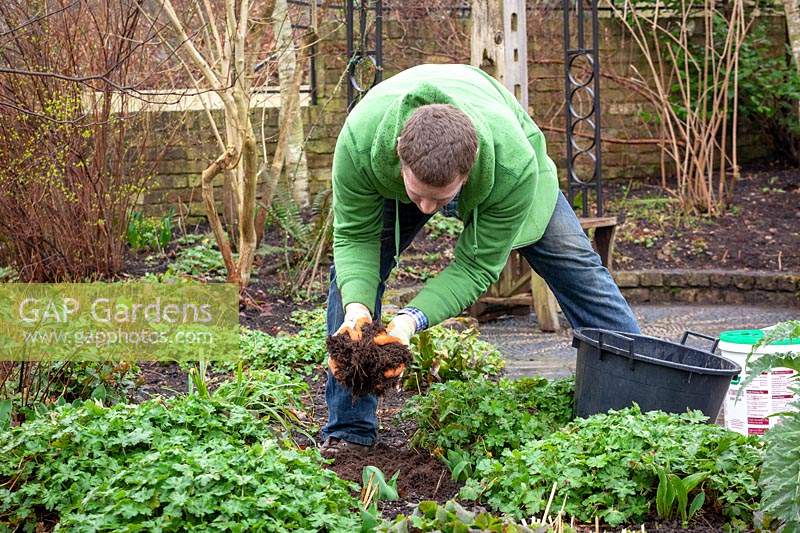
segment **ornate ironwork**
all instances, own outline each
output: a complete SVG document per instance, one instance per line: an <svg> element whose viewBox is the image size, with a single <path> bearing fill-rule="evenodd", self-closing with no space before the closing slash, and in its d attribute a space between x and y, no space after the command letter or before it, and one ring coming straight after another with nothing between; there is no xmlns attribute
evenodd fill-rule
<svg viewBox="0 0 800 533"><path fill-rule="evenodd" d="M572 205L578 193L582 195L582 216L589 217L589 192L594 189L596 200L596 216L603 216L602 170L601 159L599 61L597 0L590 0L591 43L587 46L585 33L586 25L586 17L584 0L563 0L565 71L565 92L566 104L565 109L567 148L567 176L569 201ZM576 164L580 158L586 159L592 170L583 176L579 176ZM579 141L579 128L589 130L587 142L583 147ZM569 25L573 16L578 20L575 28L576 42L574 47ZM592 102L586 113L578 101L581 97L587 97ZM585 75L586 67L582 63L588 63L590 72L588 76L581 78L581 74Z"/></svg>
<svg viewBox="0 0 800 533"><path fill-rule="evenodd" d="M382 0L361 0L356 3L354 0L346 0L345 8L347 44L348 69L348 113L357 102L373 87L382 80L383 70L383 5ZM366 85L359 81L359 70L368 66L375 71L371 81ZM358 13L358 40L355 34L355 17ZM372 24L367 25L372 11ZM373 38L369 39L370 32L374 32Z"/></svg>

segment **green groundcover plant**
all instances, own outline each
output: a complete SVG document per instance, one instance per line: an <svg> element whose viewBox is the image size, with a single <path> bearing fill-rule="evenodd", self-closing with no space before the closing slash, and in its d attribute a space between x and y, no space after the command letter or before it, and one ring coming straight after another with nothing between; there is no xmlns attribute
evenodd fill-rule
<svg viewBox="0 0 800 533"><path fill-rule="evenodd" d="M558 485L556 500L563 502L566 515L588 523L597 516L610 526L639 522L645 518L654 506L660 471L666 470L680 478L702 472L706 474L695 489L706 493L706 506L711 505L725 516L735 528L750 524L759 499L758 476L762 460L762 443L758 437L746 437L706 422L707 418L699 411L679 415L657 412L641 413L638 406L575 420L559 431L540 440L534 440L495 459L484 459L478 465L473 479L468 480L460 495L467 500L480 499L492 508L515 517L530 516L543 512L554 483Z"/></svg>
<svg viewBox="0 0 800 533"><path fill-rule="evenodd" d="M168 265L166 275L168 277L186 275L211 281L223 281L226 276L226 272L223 257L216 245L213 235L209 234L204 235L188 234L179 238L175 241L178 246L178 251L173 261Z"/></svg>
<svg viewBox="0 0 800 533"><path fill-rule="evenodd" d="M404 380L404 388L411 390L418 390L430 383L452 380L467 380L498 375L504 367L504 359L495 346L479 339L479 333L474 327L461 331L440 326L435 326L413 337L410 346L413 358L412 362L406 370Z"/></svg>
<svg viewBox="0 0 800 533"><path fill-rule="evenodd" d="M309 395L309 385L298 375L288 375L278 371L252 369L246 372L237 369L235 379L224 382L212 393L216 399L246 408L250 412L269 424L284 438L293 438L293 432L304 434L313 440L310 434L316 428L305 413L305 409L301 398Z"/></svg>
<svg viewBox="0 0 800 533"><path fill-rule="evenodd" d="M462 532L467 533L475 531L494 533L532 533L537 530L521 525L506 517L498 517L486 512L476 513L466 510L453 499L443 504L432 501L423 501L418 504L411 516L399 515L393 520L384 520L375 530L384 533L406 533L410 531L421 532ZM571 531L568 525L563 531Z"/></svg>
<svg viewBox="0 0 800 533"><path fill-rule="evenodd" d="M161 218L150 217L146 217L140 212L131 212L129 215L126 235L127 241L132 250L137 251L144 249L162 251L169 243L172 239L174 227L173 223L174 213L174 208L171 208L169 214Z"/></svg>
<svg viewBox="0 0 800 533"><path fill-rule="evenodd" d="M75 531L322 531L357 531L357 502L350 494L356 487L321 467L319 455L314 451L303 451L276 439L270 426L241 405L217 399L189 395L168 400L156 399L137 405L104 406L91 399L78 406L62 406L44 417L0 433L0 529L34 531L38 522L57 522L56 530Z"/></svg>
<svg viewBox="0 0 800 533"><path fill-rule="evenodd" d="M463 230L463 223L458 219L454 217L446 217L439 212L436 212L426 224L425 228L426 228L428 237L432 239L438 239L444 236L451 237L449 238L457 237Z"/></svg>
<svg viewBox="0 0 800 533"><path fill-rule="evenodd" d="M453 381L433 385L427 394L411 397L400 417L413 420L419 425L410 443L429 449L448 464L455 479L465 479L480 458L500 456L504 450L517 448L529 440L541 438L557 430L571 419L572 413L574 383L572 379L549 381L544 378L522 378L512 381L504 378L496 382L487 380Z"/></svg>
<svg viewBox="0 0 800 533"><path fill-rule="evenodd" d="M294 311L291 316L291 321L302 328L295 334L281 333L275 336L260 331L243 328L240 344L242 359L252 369L273 369L283 371L302 370L306 375L325 361L327 356L326 339L326 319L324 310L318 309L309 311Z"/></svg>
<svg viewBox="0 0 800 533"><path fill-rule="evenodd" d="M104 361L97 362L89 361L42 361L38 362L10 362L0 363L4 368L0 369L1 382L0 387L0 431L26 420L31 420L57 406L76 401L80 401L91 398L100 400L107 404L123 401L130 390L136 386L136 377L139 372L139 366L126 362ZM20 373L24 374L22 391L20 391Z"/></svg>

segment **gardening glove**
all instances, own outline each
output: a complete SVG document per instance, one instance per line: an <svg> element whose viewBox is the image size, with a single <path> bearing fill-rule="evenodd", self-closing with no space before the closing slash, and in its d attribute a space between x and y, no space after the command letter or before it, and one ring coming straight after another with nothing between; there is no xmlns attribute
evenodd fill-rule
<svg viewBox="0 0 800 533"><path fill-rule="evenodd" d="M347 333L351 340L356 341L361 340L362 334L362 327L372 322L372 318L371 313L365 305L353 302L347 305L345 309L345 315L343 323L333 336Z"/></svg>
<svg viewBox="0 0 800 533"><path fill-rule="evenodd" d="M374 337L373 342L379 346L383 346L389 344L401 344L407 347L409 346L411 337L416 333L416 322L412 316L405 314L399 314L393 318L387 327L385 332ZM384 372L384 376L388 378L398 377L402 373L405 366L401 364L397 367Z"/></svg>
<svg viewBox="0 0 800 533"><path fill-rule="evenodd" d="M345 307L345 315L343 323L333 335L347 334L352 341L357 341L361 340L362 334L362 327L372 322L372 315L368 308L363 304L352 302ZM328 361L328 365L333 374L336 375L336 366L334 361L329 356Z"/></svg>

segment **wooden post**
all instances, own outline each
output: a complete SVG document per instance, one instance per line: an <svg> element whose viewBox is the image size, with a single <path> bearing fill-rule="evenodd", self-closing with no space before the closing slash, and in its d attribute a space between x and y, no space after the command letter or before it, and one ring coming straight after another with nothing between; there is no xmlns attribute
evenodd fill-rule
<svg viewBox="0 0 800 533"><path fill-rule="evenodd" d="M544 332L554 332L560 330L560 324L558 316L558 304L552 292L544 280L536 272L532 272L531 285L533 305L537 318L540 329Z"/></svg>
<svg viewBox="0 0 800 533"><path fill-rule="evenodd" d="M472 0L472 23L471 64L480 68L499 80L515 97L528 113L526 8L526 0ZM554 331L559 330L558 305L546 282L531 270L531 288L533 304L542 331ZM508 279L514 269L505 268L496 287L502 297L509 298L513 295L503 293L503 287L516 286L515 279Z"/></svg>
<svg viewBox="0 0 800 533"><path fill-rule="evenodd" d="M499 80L517 99L527 112L528 106L526 12L526 0L473 0L472 11L471 64L480 68Z"/></svg>

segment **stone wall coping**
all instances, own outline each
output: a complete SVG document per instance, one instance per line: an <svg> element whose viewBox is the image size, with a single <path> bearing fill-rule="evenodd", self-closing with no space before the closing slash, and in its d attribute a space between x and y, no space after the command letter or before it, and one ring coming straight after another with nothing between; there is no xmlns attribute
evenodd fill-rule
<svg viewBox="0 0 800 533"><path fill-rule="evenodd" d="M198 91L194 89L184 88L175 88L166 93L162 90L146 90L138 91L147 98L129 98L125 100L127 113L144 111L150 113L178 112L214 110L224 109L224 105L220 96L215 91ZM281 108L281 96L279 92L279 87L275 86L264 89L255 88L252 92L250 109L271 108ZM310 87L302 84L300 90L299 104L301 108L311 106ZM113 92L111 99L112 112L117 113L121 112L122 94ZM100 98L101 92L97 92L93 95L84 93L84 105L89 106Z"/></svg>
<svg viewBox="0 0 800 533"><path fill-rule="evenodd" d="M741 290L747 290L752 289L785 292L795 292L800 290L800 272L791 271L783 272L750 270L702 269L639 269L635 270L621 270L613 272L614 279L621 288L648 287L677 287L681 288L710 287L722 288L731 287Z"/></svg>
<svg viewBox="0 0 800 533"><path fill-rule="evenodd" d="M718 303L731 304L758 303L783 306L800 307L800 272L793 271L785 272L746 270L704 269L642 269L614 272L613 276L624 296L632 303L665 303L670 302L714 304Z"/></svg>

